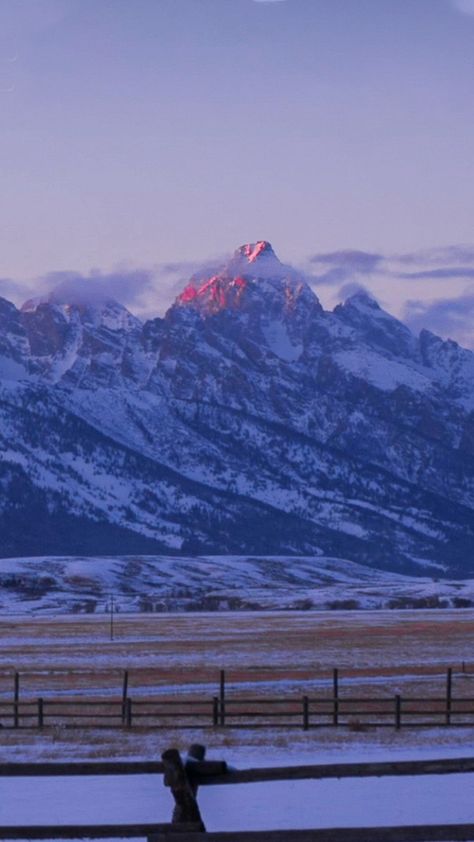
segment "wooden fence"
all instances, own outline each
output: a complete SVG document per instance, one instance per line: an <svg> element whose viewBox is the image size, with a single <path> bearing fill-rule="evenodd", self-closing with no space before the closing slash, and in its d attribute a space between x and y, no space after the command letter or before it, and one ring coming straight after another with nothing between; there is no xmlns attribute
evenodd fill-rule
<svg viewBox="0 0 474 842"><path fill-rule="evenodd" d="M449 842L474 840L474 824L449 824L383 827L248 831L206 833L197 798L198 786L334 778L352 778L409 775L436 775L474 773L474 758L340 764L327 764L292 767L276 767L239 770L229 769L223 761L205 761L205 747L193 744L184 763L176 749L170 749L163 753L161 762L115 762L0 764L0 776L30 777L37 776L164 774L165 785L169 787L174 799L174 807L171 823L139 824L118 823L105 825L31 825L0 826L0 839L30 839L121 838L144 837L150 842L208 842L313 842Z"/></svg>
<svg viewBox="0 0 474 842"><path fill-rule="evenodd" d="M342 694L338 670L334 670L330 689L317 694L271 696L263 693L247 695L236 689L228 690L225 671L221 669L216 685L216 695L207 697L196 696L191 684L185 688L187 692L171 698L134 696L130 695L128 671L124 671L121 693L115 697L85 696L73 690L68 698L51 695L34 698L20 696L20 673L14 673L11 697L0 699L0 723L5 728L42 729L49 726L69 728L142 728L165 729L171 727L187 728L206 727L260 728L281 727L307 730L330 726L346 726L358 731L370 727L428 727L445 726L474 727L474 697L458 696L453 693L453 670L448 668L441 693L435 696L389 695L352 695L345 689Z"/></svg>

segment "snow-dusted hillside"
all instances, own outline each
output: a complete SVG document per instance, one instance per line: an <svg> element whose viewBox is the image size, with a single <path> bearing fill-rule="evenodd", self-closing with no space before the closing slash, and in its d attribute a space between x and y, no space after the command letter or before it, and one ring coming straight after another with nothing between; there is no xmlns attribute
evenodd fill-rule
<svg viewBox="0 0 474 842"><path fill-rule="evenodd" d="M0 609L3 614L25 611L56 612L104 612L113 593L117 610L150 612L208 610L249 609L333 609L420 608L465 607L474 606L474 580L454 581L417 578L376 570L351 562L333 558L216 556L185 557L155 556L123 556L119 557L46 557L2 560L0 568Z"/></svg>
<svg viewBox="0 0 474 842"><path fill-rule="evenodd" d="M193 278L164 318L142 324L115 301L72 299L59 290L46 300L28 302L21 311L0 298L0 556L143 553L297 555L345 558L377 568L419 574L464 576L474 572L474 354L424 331L418 338L364 294L355 295L331 312L325 312L302 275L280 262L267 242L243 246L214 276Z"/></svg>

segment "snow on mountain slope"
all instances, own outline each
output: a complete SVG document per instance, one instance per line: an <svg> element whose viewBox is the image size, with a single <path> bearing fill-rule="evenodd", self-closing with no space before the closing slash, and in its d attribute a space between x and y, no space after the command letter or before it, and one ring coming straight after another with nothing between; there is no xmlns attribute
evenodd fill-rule
<svg viewBox="0 0 474 842"><path fill-rule="evenodd" d="M147 553L312 555L345 558L376 568L419 574L423 570L463 576L474 570L474 354L425 331L418 338L364 294L357 294L331 312L325 312L302 274L280 262L269 243L262 241L242 247L209 277L195 276L164 317L142 324L116 301L67 299L64 287L44 301L28 302L21 311L0 299L0 556Z"/></svg>
<svg viewBox="0 0 474 842"><path fill-rule="evenodd" d="M349 561L322 557L172 556L120 556L116 557L51 557L3 559L0 569L0 606L3 613L23 611L60 612L79 611L102 612L106 607L109 593L114 593L118 610L151 611L250 609L361 609L413 607L467 607L474 604L474 580L437 582L429 578L415 578L373 570Z"/></svg>

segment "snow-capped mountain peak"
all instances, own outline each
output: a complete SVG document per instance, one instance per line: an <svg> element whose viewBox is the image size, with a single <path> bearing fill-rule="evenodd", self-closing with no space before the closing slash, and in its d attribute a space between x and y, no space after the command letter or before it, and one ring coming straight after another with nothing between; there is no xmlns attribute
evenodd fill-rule
<svg viewBox="0 0 474 842"><path fill-rule="evenodd" d="M164 317L142 324L111 299L76 301L64 290L41 302L30 302L22 311L0 299L0 554L13 555L142 552L300 554L345 558L378 567L407 571L448 570L459 575L474 569L474 354L425 332L418 338L364 293L358 293L331 312L325 312L303 274L280 262L267 241L244 245L223 266L193 278Z"/></svg>
<svg viewBox="0 0 474 842"><path fill-rule="evenodd" d="M292 268L281 263L268 240L241 246L234 254L231 259L209 278L193 278L176 300L176 307L188 306L198 311L204 316L213 315L223 310L246 312L257 318L258 314L266 314L273 319L278 318L280 314L293 312L302 298L305 302L305 306L321 310L318 300L303 276Z"/></svg>
<svg viewBox="0 0 474 842"><path fill-rule="evenodd" d="M255 243L244 244L236 250L234 257L239 258L243 257L250 263L254 263L263 258L270 259L280 262L276 256L271 244L268 241L262 240Z"/></svg>

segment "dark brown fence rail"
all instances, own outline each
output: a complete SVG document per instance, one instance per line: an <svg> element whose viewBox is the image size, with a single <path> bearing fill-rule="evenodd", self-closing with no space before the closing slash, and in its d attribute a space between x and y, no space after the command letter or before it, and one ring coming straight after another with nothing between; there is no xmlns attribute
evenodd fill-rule
<svg viewBox="0 0 474 842"><path fill-rule="evenodd" d="M0 723L5 728L41 729L50 726L93 728L199 728L215 727L252 728L282 727L308 730L321 727L344 726L358 731L370 727L388 727L392 728L449 726L454 727L474 727L474 695L462 695L453 691L453 670L449 667L436 695L393 695L379 688L359 687L356 695L351 693L352 683L343 689L338 669L334 670L326 688L297 695L282 683L280 695L270 695L267 688L256 680L251 691L228 682L224 669L215 678L216 695L203 697L191 681L182 684L177 692L171 688L167 694L145 695L145 688L130 688L128 670L120 672L121 682L115 695L94 690L90 696L85 688L82 694L77 686L76 673L63 676L62 692L45 690L35 699L29 691L21 692L23 677L17 672L9 675L11 692L0 697ZM267 673L264 680L272 679L278 689L278 674ZM470 684L463 683L461 690L469 692Z"/></svg>
<svg viewBox="0 0 474 842"><path fill-rule="evenodd" d="M403 697L398 695L393 698L348 697L335 699L327 698L293 697L227 698L216 703L216 698L202 699L127 699L124 706L121 700L103 700L79 698L69 700L41 697L36 700L20 701L15 704L0 701L0 724L7 729L41 729L50 726L60 726L66 728L142 728L165 729L170 727L189 728L229 727L236 728L262 728L281 727L307 730L331 726L345 726L357 731L370 727L388 727L398 729L405 727L474 727L474 699L452 699L448 710L445 699L429 697ZM337 719L334 713L336 702L338 706Z"/></svg>
<svg viewBox="0 0 474 842"><path fill-rule="evenodd" d="M150 842L222 842L472 842L474 838L474 824L399 826L375 828L346 828L282 830L205 833L195 830L188 830L171 825L115 825L36 826L0 827L0 839L23 840L130 838L145 838Z"/></svg>
<svg viewBox="0 0 474 842"><path fill-rule="evenodd" d="M71 839L132 838L144 838L152 842L158 838L175 839L178 832L183 834L188 832L184 827L178 831L171 823L143 824L116 824L105 825L67 825L59 826L55 825L33 826L29 825L9 827L0 826L0 839L24 840ZM195 831L199 829L195 825L189 824L189 832Z"/></svg>
<svg viewBox="0 0 474 842"><path fill-rule="evenodd" d="M204 835L195 833L180 834L179 838L180 842L236 842L467 842L474 839L474 825L470 824L458 825L417 826L370 828L346 828L322 829L266 831L253 831L210 833ZM155 835L152 842L176 842L176 836L168 833Z"/></svg>

